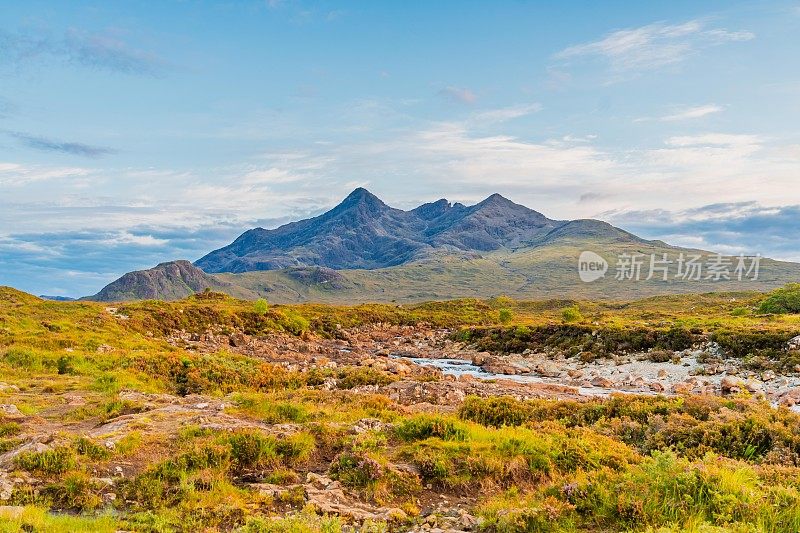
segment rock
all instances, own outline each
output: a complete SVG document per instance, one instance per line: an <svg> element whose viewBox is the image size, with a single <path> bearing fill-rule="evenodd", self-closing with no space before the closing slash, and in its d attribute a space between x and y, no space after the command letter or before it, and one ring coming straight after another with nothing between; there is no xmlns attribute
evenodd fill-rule
<svg viewBox="0 0 800 533"><path fill-rule="evenodd" d="M567 371L567 373L571 378L575 379L579 379L583 377L584 373L582 370L576 369L571 369Z"/></svg>
<svg viewBox="0 0 800 533"><path fill-rule="evenodd" d="M673 393L682 395L691 394L692 390L692 384L685 382L681 382L673 384L672 389Z"/></svg>
<svg viewBox="0 0 800 533"><path fill-rule="evenodd" d="M472 530L477 526L478 522L477 518L463 511L459 519L459 524L463 529L468 530Z"/></svg>
<svg viewBox="0 0 800 533"><path fill-rule="evenodd" d="M5 478L0 478L0 500L7 501L11 499L13 492L14 486L13 482Z"/></svg>
<svg viewBox="0 0 800 533"><path fill-rule="evenodd" d="M664 369L660 369L657 374L657 377L660 379L664 379L670 376L668 371Z"/></svg>
<svg viewBox="0 0 800 533"><path fill-rule="evenodd" d="M481 366L485 364L492 356L487 352L480 352L472 355L472 364L477 366Z"/></svg>
<svg viewBox="0 0 800 533"><path fill-rule="evenodd" d="M542 376L547 377L560 377L562 373L561 369L556 364L549 361L544 361L536 364L533 368L534 372Z"/></svg>
<svg viewBox="0 0 800 533"><path fill-rule="evenodd" d="M115 493L110 492L108 493L103 493L101 496L103 502L108 505L112 503L116 500L117 496Z"/></svg>
<svg viewBox="0 0 800 533"><path fill-rule="evenodd" d="M747 390L752 393L764 393L764 384L757 380L753 379L749 379L745 381L744 385Z"/></svg>
<svg viewBox="0 0 800 533"><path fill-rule="evenodd" d="M661 383L657 382L651 382L649 385L650 390L654 392L660 393L664 391L665 389L664 387Z"/></svg>
<svg viewBox="0 0 800 533"><path fill-rule="evenodd" d="M361 419L354 424L353 429L355 433L363 433L368 431L379 430L385 427L385 424L381 420L373 418L365 418Z"/></svg>
<svg viewBox="0 0 800 533"><path fill-rule="evenodd" d="M7 417L12 418L23 418L25 415L19 411L16 405L12 404L0 404L0 412Z"/></svg>
<svg viewBox="0 0 800 533"><path fill-rule="evenodd" d="M592 386L596 387L605 388L613 388L614 382L607 378L600 376L598 376L593 378L590 382Z"/></svg>
<svg viewBox="0 0 800 533"><path fill-rule="evenodd" d="M247 339L244 334L236 332L230 335L229 338L229 344L234 347L244 347L247 343Z"/></svg>
<svg viewBox="0 0 800 533"><path fill-rule="evenodd" d="M770 370L767 370L762 373L761 378L762 381L771 381L775 379L776 375L774 371Z"/></svg>
<svg viewBox="0 0 800 533"><path fill-rule="evenodd" d="M785 392L780 398L779 403L787 407L791 407L795 405L800 404L800 388L792 388Z"/></svg>
<svg viewBox="0 0 800 533"><path fill-rule="evenodd" d="M112 346L105 344L101 344L101 345L97 347L96 352L99 353L108 353L114 351L114 349Z"/></svg>
<svg viewBox="0 0 800 533"><path fill-rule="evenodd" d="M787 349L790 350L800 350L800 335L794 337L787 342Z"/></svg>
<svg viewBox="0 0 800 533"><path fill-rule="evenodd" d="M745 381L740 378L731 376L724 376L720 383L720 389L723 394L730 394L739 392L745 389L746 387Z"/></svg>

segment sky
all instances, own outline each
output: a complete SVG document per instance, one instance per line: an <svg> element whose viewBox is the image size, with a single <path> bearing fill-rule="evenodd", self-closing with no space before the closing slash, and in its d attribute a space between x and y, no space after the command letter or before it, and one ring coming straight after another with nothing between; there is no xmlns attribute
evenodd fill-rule
<svg viewBox="0 0 800 533"><path fill-rule="evenodd" d="M270 227L323 212L363 185L391 206L406 209L441 198L472 204L496 192L556 219L601 218L642 236L727 253L756 253L780 259L800 260L800 2L674 1L667 2L483 1L326 2L297 0L68 2L4 1L0 10L0 283L38 294L79 296L92 294L123 273L173 259L195 260L255 226Z"/></svg>

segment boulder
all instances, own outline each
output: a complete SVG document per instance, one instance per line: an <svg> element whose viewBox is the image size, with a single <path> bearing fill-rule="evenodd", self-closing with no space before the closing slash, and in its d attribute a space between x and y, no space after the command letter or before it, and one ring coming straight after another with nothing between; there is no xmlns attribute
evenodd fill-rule
<svg viewBox="0 0 800 533"><path fill-rule="evenodd" d="M790 350L800 350L800 335L794 337L787 342L787 349Z"/></svg>
<svg viewBox="0 0 800 533"><path fill-rule="evenodd" d="M720 383L720 389L723 394L731 394L736 393L742 391L746 389L746 385L745 381L740 378L732 376L724 376Z"/></svg>
<svg viewBox="0 0 800 533"><path fill-rule="evenodd" d="M614 382L607 378L600 376L598 376L593 378L590 382L592 386L596 387L605 388L614 388Z"/></svg>
<svg viewBox="0 0 800 533"><path fill-rule="evenodd" d="M560 377L562 373L561 369L555 363L548 361L543 361L535 364L532 370L537 374L546 377L554 377L552 378Z"/></svg>

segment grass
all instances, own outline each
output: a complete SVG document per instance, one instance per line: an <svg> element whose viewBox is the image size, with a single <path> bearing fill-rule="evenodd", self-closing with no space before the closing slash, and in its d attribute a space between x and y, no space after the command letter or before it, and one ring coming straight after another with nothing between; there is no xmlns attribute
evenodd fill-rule
<svg viewBox="0 0 800 533"><path fill-rule="evenodd" d="M0 381L18 388L2 390L2 403L17 405L30 418L0 420L0 450L12 452L45 429L53 438L49 450L21 452L11 463L12 475L39 480L16 488L11 500L24 508L0 511L0 531L158 531L337 532L349 526L344 519L318 515L307 508L302 486L308 473L325 474L365 502L404 510L405 522L360 524L363 530L401 530L417 525L423 502L460 499L474 503L468 512L481 516L483 531L644 531L740 531L779 532L800 530L800 416L745 397L614 397L581 402L468 397L456 412L435 408L429 413L414 412L365 386L387 384L399 378L386 372L352 366L297 371L228 349L206 354L171 345L166 338L176 331L310 336L343 337L343 329L373 324L410 325L423 323L453 330L453 338L487 350L516 352L556 348L574 356L599 357L627 351L652 349L650 359L658 360L699 342L716 342L722 350L754 367L788 371L800 355L786 349L786 341L800 332L800 315L760 313L760 305L775 295L740 293L661 297L625 303L560 300L521 302L504 297L404 305L270 305L265 309L223 296L203 295L175 302L141 302L117 305L117 319L100 304L88 302L48 302L8 289L0 289ZM208 422L201 413L171 428L146 400L131 401L124 391L176 396L202 394L226 405L220 419L236 421L235 428ZM270 483L281 488L279 496L257 490L250 483ZM564 317L566 309L579 309L580 317ZM108 435L92 432L110 421Z"/></svg>

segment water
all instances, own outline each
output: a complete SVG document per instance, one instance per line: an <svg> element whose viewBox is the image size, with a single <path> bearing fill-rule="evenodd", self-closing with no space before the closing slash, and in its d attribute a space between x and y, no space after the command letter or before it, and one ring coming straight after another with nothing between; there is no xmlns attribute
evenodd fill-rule
<svg viewBox="0 0 800 533"><path fill-rule="evenodd" d="M459 376L464 375L471 375L477 379L488 380L502 379L522 383L552 384L570 386L562 383L557 379L530 375L519 375L501 374L488 372L481 367L474 364L467 360L460 359L442 358L408 357L409 356L392 355L391 358L407 359L421 366L437 368L447 375ZM598 388L575 387L581 395L600 397L607 397L613 392L624 392L629 393L633 391Z"/></svg>
<svg viewBox="0 0 800 533"><path fill-rule="evenodd" d="M461 359L441 358L411 357L407 355L394 354L390 357L397 359L406 359L422 366L436 368L447 374L456 376L469 375L482 380L491 380L500 379L523 383L537 383L562 385L574 387L561 382L556 378L547 378L531 375L510 375L487 372L482 367L475 365L470 361ZM610 389L595 387L575 387L581 395L596 397L607 397L614 393L620 393L651 396L657 394L650 391L623 389ZM795 412L800 413L800 404L788 408ZM777 401L770 402L774 407L778 406ZM794 385L800 387L800 380ZM671 397L671 393L661 393Z"/></svg>

